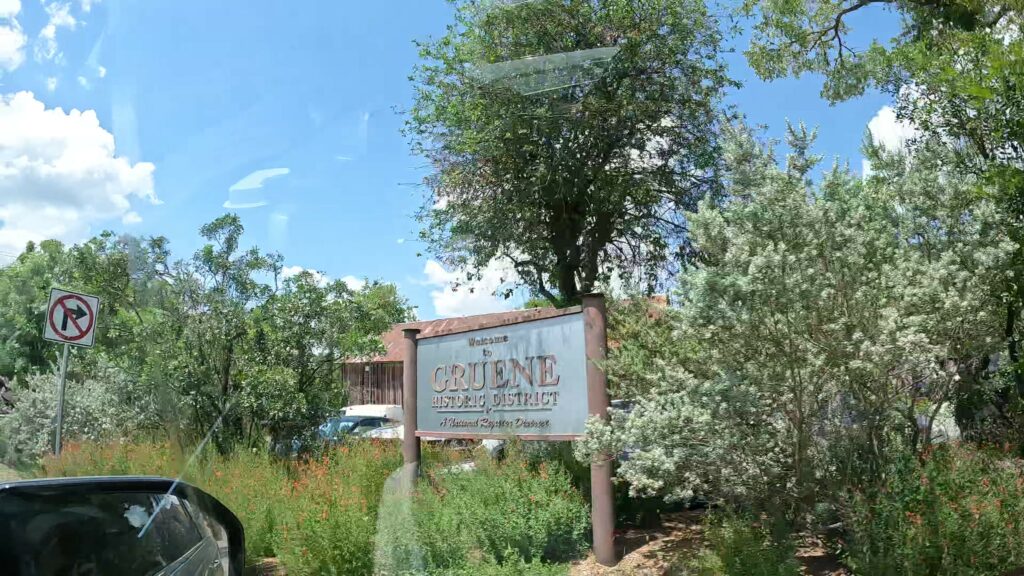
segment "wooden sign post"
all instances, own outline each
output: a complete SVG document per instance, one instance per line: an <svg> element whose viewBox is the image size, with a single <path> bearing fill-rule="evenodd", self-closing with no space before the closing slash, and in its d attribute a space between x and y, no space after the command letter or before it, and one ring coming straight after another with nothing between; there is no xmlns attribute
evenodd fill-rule
<svg viewBox="0 0 1024 576"><path fill-rule="evenodd" d="M581 306L555 311L543 318L494 327L420 338L418 329L403 330L403 456L408 474L415 476L420 460L420 437L480 439L517 437L526 440L561 441L582 437L588 415L606 419L609 402L606 376L602 367L607 351L605 298L600 294L587 294ZM613 542L614 516L612 484L612 456L605 456L591 464L593 548L597 562L610 567L617 563Z"/></svg>
<svg viewBox="0 0 1024 576"><path fill-rule="evenodd" d="M420 439L416 434L418 421L417 416L417 336L421 330L413 328L403 330L403 450L403 459L406 466L412 469L418 468L421 454Z"/></svg>
<svg viewBox="0 0 1024 576"><path fill-rule="evenodd" d="M591 415L607 420L609 401L606 375L602 366L607 354L606 308L603 294L587 294L582 298L587 369L588 410ZM614 516L611 457L605 456L591 463L591 473L593 548L596 560L602 565L613 566L617 563L613 542Z"/></svg>

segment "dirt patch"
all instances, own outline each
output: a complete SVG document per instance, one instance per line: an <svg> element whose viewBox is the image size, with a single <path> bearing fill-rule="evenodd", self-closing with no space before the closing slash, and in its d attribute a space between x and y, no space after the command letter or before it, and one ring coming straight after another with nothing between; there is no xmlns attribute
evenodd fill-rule
<svg viewBox="0 0 1024 576"><path fill-rule="evenodd" d="M703 531L704 511L698 510L665 515L661 528L646 530L633 529L624 531L616 537L615 544L621 558L616 567L605 567L596 562L592 555L582 561L573 564L570 570L570 576L660 576L668 574L673 561L694 555L704 546Z"/></svg>
<svg viewBox="0 0 1024 576"><path fill-rule="evenodd" d="M243 576L285 576L286 572L282 564L276 558L268 558L260 561L254 565L248 567L243 571Z"/></svg>
<svg viewBox="0 0 1024 576"><path fill-rule="evenodd" d="M616 567L606 567L598 564L592 556L573 564L570 569L570 576L681 576L690 573L683 567L706 546L704 535L704 511L698 510L666 515L661 528L650 530L627 530L616 536L615 543L621 559ZM805 576L846 576L850 574L842 565L837 557L826 548L820 540L808 537L797 548L796 557Z"/></svg>
<svg viewBox="0 0 1024 576"><path fill-rule="evenodd" d="M798 548L795 556L801 565L803 574L810 576L849 576L850 572L841 564L838 557L827 549L821 541L813 537L806 537Z"/></svg>

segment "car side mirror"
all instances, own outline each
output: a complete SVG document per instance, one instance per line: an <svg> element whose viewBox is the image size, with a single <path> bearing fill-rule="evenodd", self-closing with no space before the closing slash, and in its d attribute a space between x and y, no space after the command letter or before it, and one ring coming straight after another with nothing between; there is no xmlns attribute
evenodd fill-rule
<svg viewBox="0 0 1024 576"><path fill-rule="evenodd" d="M43 576L73 574L133 575L145 574L158 575L241 576L244 566L244 530L238 518L215 498L186 483L156 477L83 477L20 481L0 484L0 562L5 574Z"/></svg>

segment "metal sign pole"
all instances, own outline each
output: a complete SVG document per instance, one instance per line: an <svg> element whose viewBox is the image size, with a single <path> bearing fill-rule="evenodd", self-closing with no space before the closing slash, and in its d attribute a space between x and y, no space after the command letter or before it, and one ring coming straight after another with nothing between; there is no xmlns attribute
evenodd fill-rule
<svg viewBox="0 0 1024 576"><path fill-rule="evenodd" d="M588 410L591 415L607 420L608 416L609 395L607 389L607 378L602 364L606 358L607 344L606 309L604 296L600 294L587 294L582 297L582 306L584 317L585 348L587 359ZM605 566L613 566L617 564L617 556L614 548L613 533L615 521L612 480L612 458L603 454L600 459L591 463L591 487L593 542L593 549L596 561Z"/></svg>
<svg viewBox="0 0 1024 576"><path fill-rule="evenodd" d="M64 345L58 385L57 396L55 443L54 453L58 456L61 454L61 440L62 432L63 412L65 396L65 387L69 356L69 344L65 343Z"/></svg>

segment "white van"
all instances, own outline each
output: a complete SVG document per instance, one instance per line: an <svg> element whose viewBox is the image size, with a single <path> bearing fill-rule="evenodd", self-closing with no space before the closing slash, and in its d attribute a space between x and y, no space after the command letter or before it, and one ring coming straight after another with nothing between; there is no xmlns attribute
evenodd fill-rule
<svg viewBox="0 0 1024 576"><path fill-rule="evenodd" d="M365 416L383 418L398 422L403 422L404 415L402 407L397 405L375 404L365 404L349 406L342 409L342 415L347 416Z"/></svg>

